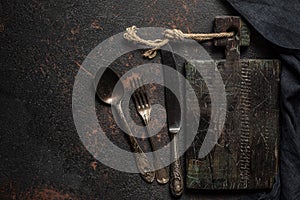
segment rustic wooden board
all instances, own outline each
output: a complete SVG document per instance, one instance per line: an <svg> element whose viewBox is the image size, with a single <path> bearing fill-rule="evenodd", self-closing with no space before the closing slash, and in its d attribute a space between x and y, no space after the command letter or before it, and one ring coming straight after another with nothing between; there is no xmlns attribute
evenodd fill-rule
<svg viewBox="0 0 300 200"><path fill-rule="evenodd" d="M207 87L201 75L195 69L193 65L203 64L203 61L197 61L186 65L186 76L196 92L200 105L200 119L198 133L195 140L187 153L187 187L195 189L264 189L271 188L274 183L275 176L278 170L278 153L279 127L279 116L278 99L280 64L278 60L241 60L239 65L232 66L225 63L222 59L221 61L215 61L215 65L220 72L225 85L227 104L227 111L225 124L217 144L211 152L203 159L198 159L198 153L207 131L208 126L210 122L210 98ZM198 102L191 102L187 101L187 106L196 106Z"/></svg>
<svg viewBox="0 0 300 200"><path fill-rule="evenodd" d="M221 32L232 31L236 32L236 36L238 37L239 42L239 46L250 46L250 31L246 24L243 22L239 16L217 16L215 19L214 30L216 33ZM228 42L228 38L219 38L214 40L214 45L217 46L226 46Z"/></svg>

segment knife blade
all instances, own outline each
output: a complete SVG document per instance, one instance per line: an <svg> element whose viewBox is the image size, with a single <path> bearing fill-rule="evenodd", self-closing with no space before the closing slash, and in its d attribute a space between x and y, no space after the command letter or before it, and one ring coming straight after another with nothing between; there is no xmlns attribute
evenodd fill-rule
<svg viewBox="0 0 300 200"><path fill-rule="evenodd" d="M177 74L176 75L169 73L169 71L165 66L163 71L164 77L164 82L165 86L170 86L176 89L171 91L166 87L165 88L165 104L167 112L167 120L168 130L170 134L170 138L173 142L172 144L173 148L172 150L175 162L171 163L170 186L171 194L176 197L182 195L183 191L183 179L182 170L177 150L177 137L174 136L179 133L181 129L182 116L180 104L181 96L181 88L180 80ZM179 69L174 55L171 47L168 43L170 51L165 50L161 50L162 64L166 65L170 67L179 72Z"/></svg>

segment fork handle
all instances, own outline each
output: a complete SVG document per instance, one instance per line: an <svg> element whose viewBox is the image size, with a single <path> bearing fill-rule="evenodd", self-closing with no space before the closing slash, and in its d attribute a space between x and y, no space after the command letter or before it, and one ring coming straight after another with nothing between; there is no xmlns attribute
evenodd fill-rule
<svg viewBox="0 0 300 200"><path fill-rule="evenodd" d="M155 158L154 164L155 168L158 170L155 171L156 175L156 179L159 184L165 184L169 182L169 173L168 166L161 168L162 169L157 169L160 165L161 167L162 165L160 158L156 157ZM157 145L156 144L157 141L156 141L154 136L153 136L151 137L150 138L150 143L153 151L155 151L159 149ZM149 136L149 130L147 124L148 123L144 123L146 124L146 130Z"/></svg>
<svg viewBox="0 0 300 200"><path fill-rule="evenodd" d="M153 168L142 149L139 145L130 128L127 122L123 112L122 110L121 103L116 105L115 106L116 110L124 126L129 137L130 143L135 153L135 157L138 170L139 170L142 177L145 181L150 183L153 182L153 181L155 177L155 173L153 172Z"/></svg>

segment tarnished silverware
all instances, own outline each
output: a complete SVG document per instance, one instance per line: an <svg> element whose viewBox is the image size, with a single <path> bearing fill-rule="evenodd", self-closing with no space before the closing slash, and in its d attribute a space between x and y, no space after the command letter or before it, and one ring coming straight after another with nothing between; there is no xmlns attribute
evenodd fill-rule
<svg viewBox="0 0 300 200"><path fill-rule="evenodd" d="M148 125L150 121L151 107L148 96L146 92L146 88L145 86L140 79L141 78L133 78L131 81L131 85L133 89L137 90L133 93L133 97L136 108L137 111L142 118L146 126L146 130L149 136L149 132ZM155 171L156 177L157 182L161 184L166 184L169 180L169 175L168 168L166 167L164 168L158 169ZM159 150L158 149L158 148L154 137L150 137L150 143L153 151ZM159 163L161 163L160 159L156 157L154 163L155 161L154 166L157 168L162 165Z"/></svg>
<svg viewBox="0 0 300 200"><path fill-rule="evenodd" d="M147 182L153 182L155 175L153 168L142 149L139 145L136 139L132 133L126 120L122 109L121 104L124 93L124 88L122 84L114 90L115 87L120 78L117 75L112 69L108 68L104 69L103 68L99 70L105 70L98 83L95 83L96 87L96 91L99 98L105 103L109 104L115 109L118 114L120 118L122 123L126 129L127 133L129 137L130 143L133 149L136 154L135 155L137 167L143 179Z"/></svg>
<svg viewBox="0 0 300 200"><path fill-rule="evenodd" d="M171 194L176 197L182 195L184 188L182 169L178 153L177 147L178 143L176 135L177 133L178 135L181 129L182 117L181 109L178 97L181 98L181 90L182 88L180 84L179 77L177 76L172 76L164 67L164 78L165 86L173 86L173 88L176 88L176 96L168 89L165 90L165 101L167 113L167 120L168 128L170 135L171 140L172 138L173 144L172 142L173 150L173 157L175 161L171 164L170 185ZM161 50L162 64L167 65L172 68L178 71L179 70L173 53L165 50ZM170 50L171 48L170 44L169 46Z"/></svg>

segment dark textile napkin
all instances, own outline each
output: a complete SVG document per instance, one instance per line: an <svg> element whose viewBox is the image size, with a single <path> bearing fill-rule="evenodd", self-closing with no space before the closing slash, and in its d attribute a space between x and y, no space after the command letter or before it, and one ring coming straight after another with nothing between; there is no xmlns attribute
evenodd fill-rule
<svg viewBox="0 0 300 200"><path fill-rule="evenodd" d="M282 62L281 85L281 133L280 156L280 173L271 193L267 194L256 194L246 199L279 199L296 200L300 199L300 0L247 0L243 1L237 0L227 0L244 18L250 24L266 39L275 45Z"/></svg>

